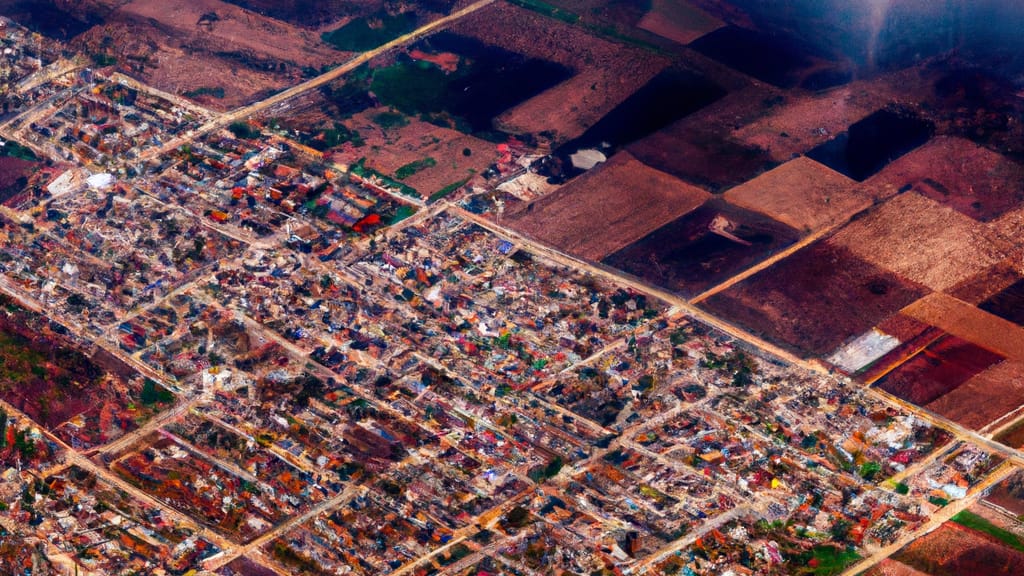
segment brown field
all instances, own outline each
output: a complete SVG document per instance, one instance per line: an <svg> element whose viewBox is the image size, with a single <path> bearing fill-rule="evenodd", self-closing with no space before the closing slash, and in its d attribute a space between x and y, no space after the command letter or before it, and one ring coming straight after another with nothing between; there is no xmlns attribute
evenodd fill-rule
<svg viewBox="0 0 1024 576"><path fill-rule="evenodd" d="M722 21L693 6L684 0L652 0L650 9L638 23L638 27L681 44L687 44L706 34L715 30L724 25Z"/></svg>
<svg viewBox="0 0 1024 576"><path fill-rule="evenodd" d="M984 226L964 215L913 192L908 192L886 202L864 217L852 222L836 234L829 242L844 247L868 261L935 290L945 290L975 275L1000 261L1005 257L1008 246Z"/></svg>
<svg viewBox="0 0 1024 576"><path fill-rule="evenodd" d="M798 353L809 356L823 356L832 352L844 342L861 334L928 292L926 288L901 278L874 265L842 247L826 242L817 242L703 302L701 306L713 313L746 327L755 334Z"/></svg>
<svg viewBox="0 0 1024 576"><path fill-rule="evenodd" d="M967 381L1004 359L1002 356L954 336L944 335L936 340L878 381L876 386L900 398L921 406L925 406L939 398L955 391Z"/></svg>
<svg viewBox="0 0 1024 576"><path fill-rule="evenodd" d="M594 260L599 260L702 204L710 195L669 175L646 166L626 152L621 152L605 163L579 177L552 194L521 207L504 221L511 227L577 256Z"/></svg>
<svg viewBox="0 0 1024 576"><path fill-rule="evenodd" d="M921 321L934 325L949 333L999 353L1013 360L1024 361L1024 328L952 297L941 293L933 293L909 305L902 312Z"/></svg>
<svg viewBox="0 0 1024 576"><path fill-rule="evenodd" d="M1018 248L1024 248L1024 236L1020 232L1024 227L1024 205L1013 210L1009 211L1000 218L991 223L993 230L1014 242Z"/></svg>
<svg viewBox="0 0 1024 576"><path fill-rule="evenodd" d="M1014 254L974 277L968 279L947 291L946 292L958 299L974 304L978 304L997 294L1023 278L1020 264L1024 255L1017 249Z"/></svg>
<svg viewBox="0 0 1024 576"><path fill-rule="evenodd" d="M1019 470L1012 475L995 486L985 500L1003 508L1019 516L1024 514L1024 471Z"/></svg>
<svg viewBox="0 0 1024 576"><path fill-rule="evenodd" d="M426 197L455 182L463 180L483 171L497 159L495 144L448 128L441 127L407 116L408 124L384 129L374 122L374 116L389 110L385 108L371 108L345 121L346 126L357 131L364 139L367 144L358 148L345 147L331 155L341 163L352 163L365 156L367 166L386 175L392 175L401 167L428 157L435 159L437 165L421 170L401 181L416 189L422 196ZM467 148L472 152L466 157L462 151Z"/></svg>
<svg viewBox="0 0 1024 576"><path fill-rule="evenodd" d="M716 102L629 146L629 151L644 163L716 193L746 181L771 168L777 163L766 150L729 137L736 126L752 121L774 106L772 102L778 91L764 84L747 87L728 94Z"/></svg>
<svg viewBox="0 0 1024 576"><path fill-rule="evenodd" d="M865 182L865 186L882 196L888 196L910 185L915 191L977 220L988 221L995 219L1024 202L1024 189L1018 184L1024 180L1024 167L995 152L964 139L952 137L938 137L896 160Z"/></svg>
<svg viewBox="0 0 1024 576"><path fill-rule="evenodd" d="M219 0L132 0L106 16L104 22L75 39L73 46L89 53L106 52L116 57L118 69L158 88L178 95L202 88L224 88L224 97L200 96L197 100L213 108L226 109L252 100L272 91L301 81L301 67L308 66L316 68L344 60L346 55L323 43L316 33L256 14ZM212 24L198 25L201 15L215 11L220 19Z"/></svg>
<svg viewBox="0 0 1024 576"><path fill-rule="evenodd" d="M898 561L887 558L864 574L864 576L929 576L927 573L917 570Z"/></svg>
<svg viewBox="0 0 1024 576"><path fill-rule="evenodd" d="M946 574L995 576L1019 574L1018 568L1024 565L1024 554L1001 543L993 537L952 522L947 522L934 531L914 541L891 558L929 574L942 575Z"/></svg>
<svg viewBox="0 0 1024 576"><path fill-rule="evenodd" d="M497 128L514 133L530 133L551 132L555 142L562 142L578 136L669 64L668 59L641 49L618 44L591 36L582 29L505 3L497 3L460 20L451 27L451 31L531 57L555 62L579 71L572 78L505 112L496 118Z"/></svg>
<svg viewBox="0 0 1024 576"><path fill-rule="evenodd" d="M796 229L811 232L845 220L857 212L871 205L871 200L858 190L855 181L809 158L801 157L790 161L726 192L723 196L732 203L745 208L761 212Z"/></svg>

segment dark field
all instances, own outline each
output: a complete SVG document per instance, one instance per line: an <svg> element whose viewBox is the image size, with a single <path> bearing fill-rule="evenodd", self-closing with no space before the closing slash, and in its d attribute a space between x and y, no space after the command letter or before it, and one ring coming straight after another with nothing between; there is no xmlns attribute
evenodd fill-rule
<svg viewBox="0 0 1024 576"><path fill-rule="evenodd" d="M632 244L606 257L602 262L687 296L693 296L713 286L796 241L800 232L758 213L737 208L716 197L693 211L658 229ZM728 238L712 231L711 227L721 221L727 232L737 237L740 241Z"/></svg>
<svg viewBox="0 0 1024 576"><path fill-rule="evenodd" d="M702 187L714 194L744 182L777 165L766 150L724 138L719 134L698 128L693 130L680 130L662 131L631 145L629 151L636 157L650 166Z"/></svg>
<svg viewBox="0 0 1024 576"><path fill-rule="evenodd" d="M965 527L953 522L947 522L936 530L916 540L891 557L893 559L926 573L937 576L954 575L993 576L1019 574L1019 568L1024 565L1024 554L1004 544L994 537L977 530Z"/></svg>
<svg viewBox="0 0 1024 576"><path fill-rule="evenodd" d="M59 3L53 0L9 0L0 2L0 14L13 19L28 28L45 36L65 41L70 39L84 32L93 26L102 22L98 12L88 6L89 2L83 2L79 9L72 11L60 5L65 3Z"/></svg>
<svg viewBox="0 0 1024 576"><path fill-rule="evenodd" d="M880 110L851 125L849 131L807 152L808 156L855 180L862 181L879 171L892 161L928 141L934 131L934 127L931 123L906 113Z"/></svg>
<svg viewBox="0 0 1024 576"><path fill-rule="evenodd" d="M572 76L574 71L556 63L522 56L468 37L442 32L416 45L417 49L430 53L454 53L460 57L458 70L447 72L432 64L403 56L392 66L374 71L371 89L380 101L410 115L423 115L438 123L455 125L461 130L479 134L493 131L492 121L495 116Z"/></svg>
<svg viewBox="0 0 1024 576"><path fill-rule="evenodd" d="M1024 326L1024 279L1021 279L1000 292L992 296L980 304L979 308L986 311L1022 326Z"/></svg>
<svg viewBox="0 0 1024 576"><path fill-rule="evenodd" d="M793 87L799 83L803 74L813 63L812 58L791 41L781 36L775 36L735 26L725 26L698 39L690 44L691 47L708 56L757 79L784 88ZM814 82L822 88L830 81L840 83L848 79L845 75L832 78L823 74Z"/></svg>
<svg viewBox="0 0 1024 576"><path fill-rule="evenodd" d="M940 338L877 382L877 386L884 390L912 403L923 406L954 390L971 378L1003 359L1002 356L951 335L947 335Z"/></svg>
<svg viewBox="0 0 1024 576"><path fill-rule="evenodd" d="M601 147L604 143L614 149L640 139L714 102L726 94L724 89L708 79L690 71L678 69L669 69L660 73L605 116L579 137L562 145L555 153L565 158L580 149Z"/></svg>
<svg viewBox="0 0 1024 576"><path fill-rule="evenodd" d="M328 23L360 12L367 13L379 8L383 4L382 0L224 0L227 2L249 10L287 22L303 26L309 26Z"/></svg>
<svg viewBox="0 0 1024 576"><path fill-rule="evenodd" d="M860 259L846 249L823 242L817 242L705 301L702 306L711 312L745 327L757 335L803 355L820 356L830 353L846 340L861 334L926 293L926 289Z"/></svg>

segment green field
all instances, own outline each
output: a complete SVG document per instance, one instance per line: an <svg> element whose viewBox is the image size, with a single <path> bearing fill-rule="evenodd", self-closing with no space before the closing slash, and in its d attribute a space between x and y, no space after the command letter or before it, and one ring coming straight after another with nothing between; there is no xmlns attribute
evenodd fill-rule
<svg viewBox="0 0 1024 576"><path fill-rule="evenodd" d="M356 19L335 30L322 34L322 39L342 51L355 52L361 52L373 49L412 31L416 28L416 12L405 12L391 16L382 10L374 14Z"/></svg>

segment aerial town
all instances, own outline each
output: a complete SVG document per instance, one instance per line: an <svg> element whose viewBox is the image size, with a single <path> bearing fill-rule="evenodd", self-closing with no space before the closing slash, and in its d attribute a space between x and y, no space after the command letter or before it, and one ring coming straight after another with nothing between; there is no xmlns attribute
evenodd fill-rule
<svg viewBox="0 0 1024 576"><path fill-rule="evenodd" d="M754 0L327 0L0 0L0 573L15 575L407 575L414 576L815 575L919 576L1019 574L1024 562L1024 59L966 36L981 19L996 45L1024 29L1024 10L1008 0L875 2L834 11L800 0L779 13Z"/></svg>

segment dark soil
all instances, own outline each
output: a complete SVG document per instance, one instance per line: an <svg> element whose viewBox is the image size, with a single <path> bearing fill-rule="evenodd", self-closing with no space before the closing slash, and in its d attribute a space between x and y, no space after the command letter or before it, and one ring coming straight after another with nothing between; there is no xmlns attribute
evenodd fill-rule
<svg viewBox="0 0 1024 576"><path fill-rule="evenodd" d="M940 338L919 353L878 381L877 386L903 399L923 406L952 391L977 374L1003 359L1000 355L950 335L946 335Z"/></svg>
<svg viewBox="0 0 1024 576"><path fill-rule="evenodd" d="M658 229L639 240L605 258L604 263L635 275L653 284L663 286L687 296L693 296L726 279L796 241L799 237L798 231L758 213L738 208L718 198L714 198L695 210ZM732 224L728 231L746 243L741 243L710 231L712 221L722 216Z"/></svg>
<svg viewBox="0 0 1024 576"><path fill-rule="evenodd" d="M907 113L887 110L880 110L851 125L848 131L808 152L807 156L855 180L862 181L879 171L894 160L928 141L934 131L934 126L929 122Z"/></svg>
<svg viewBox="0 0 1024 576"><path fill-rule="evenodd" d="M725 291L708 299L701 305L711 312L745 327L754 333L797 353L809 356L823 356L832 352L844 342L863 333L883 320L927 293L927 289L875 266L857 257L844 248L818 241Z"/></svg>
<svg viewBox="0 0 1024 576"><path fill-rule="evenodd" d="M1022 326L1024 326L1024 279L1021 279L1000 292L992 296L980 304L979 308Z"/></svg>

